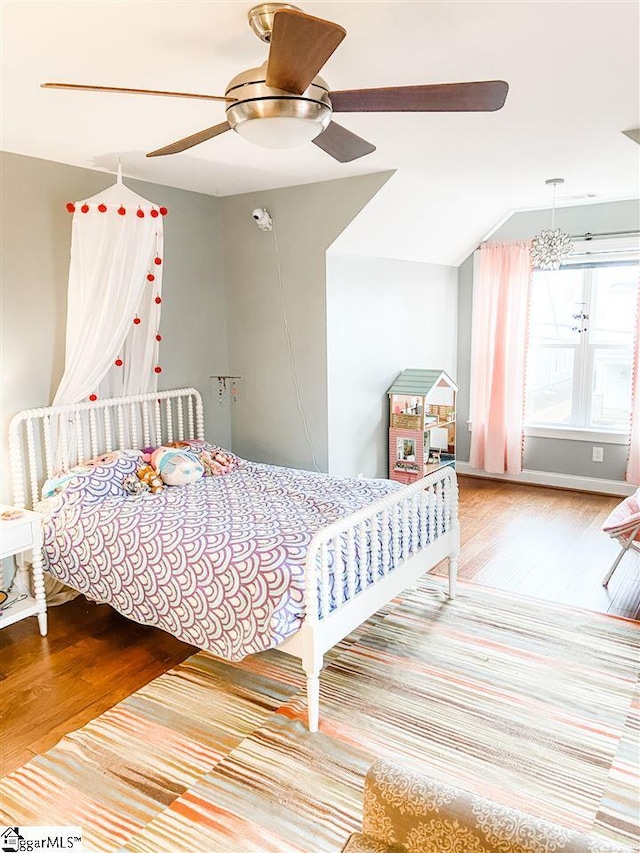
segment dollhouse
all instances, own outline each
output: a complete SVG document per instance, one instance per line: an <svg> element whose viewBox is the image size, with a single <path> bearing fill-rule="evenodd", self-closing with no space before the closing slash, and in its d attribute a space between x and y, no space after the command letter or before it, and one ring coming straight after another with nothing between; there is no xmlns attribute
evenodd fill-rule
<svg viewBox="0 0 640 853"><path fill-rule="evenodd" d="M390 402L389 455L389 479L407 484L444 465L453 465L455 461L456 415L456 398L458 387L444 371L436 370L406 369L397 378L388 391Z"/></svg>

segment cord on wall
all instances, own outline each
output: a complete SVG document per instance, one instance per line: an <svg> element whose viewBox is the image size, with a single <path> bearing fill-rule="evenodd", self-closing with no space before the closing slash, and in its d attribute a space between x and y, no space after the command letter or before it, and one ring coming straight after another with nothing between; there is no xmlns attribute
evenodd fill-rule
<svg viewBox="0 0 640 853"><path fill-rule="evenodd" d="M280 256L275 221L271 220L273 239L276 261L279 291L282 314L289 358L298 407L306 439L310 449L313 463L316 471L320 472L320 468L318 464L303 404L298 378L294 352L292 344L286 307L284 287L280 261Z"/></svg>

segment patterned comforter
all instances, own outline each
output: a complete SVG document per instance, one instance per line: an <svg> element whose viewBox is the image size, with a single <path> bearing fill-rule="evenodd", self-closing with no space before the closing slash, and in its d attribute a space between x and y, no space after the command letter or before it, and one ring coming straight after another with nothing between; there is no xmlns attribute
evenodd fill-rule
<svg viewBox="0 0 640 853"><path fill-rule="evenodd" d="M63 491L45 502L45 566L53 576L97 601L106 602L130 619L164 629L180 639L233 661L274 646L298 629L303 613L305 556L312 537L319 528L379 498L399 486L385 480L348 479L239 460L237 468L231 474L204 478L188 486L166 488L158 495L128 496L121 482L140 465L140 455L134 451L118 453L68 481Z"/></svg>

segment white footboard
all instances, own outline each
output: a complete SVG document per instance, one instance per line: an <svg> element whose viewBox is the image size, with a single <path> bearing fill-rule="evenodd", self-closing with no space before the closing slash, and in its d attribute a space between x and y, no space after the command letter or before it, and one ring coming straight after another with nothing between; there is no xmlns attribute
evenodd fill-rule
<svg viewBox="0 0 640 853"><path fill-rule="evenodd" d="M305 619L299 631L280 646L281 650L300 657L307 675L310 732L318 728L319 677L325 652L440 561L449 558L449 597L454 598L459 546L457 479L451 466L439 469L421 480L393 492L372 504L319 530L312 540L308 553L305 572Z"/></svg>

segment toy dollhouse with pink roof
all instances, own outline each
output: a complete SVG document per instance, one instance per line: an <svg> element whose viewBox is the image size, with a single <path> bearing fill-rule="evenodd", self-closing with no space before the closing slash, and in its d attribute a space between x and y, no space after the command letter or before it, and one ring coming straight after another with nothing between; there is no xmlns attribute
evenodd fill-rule
<svg viewBox="0 0 640 853"><path fill-rule="evenodd" d="M388 391L390 403L389 454L389 478L407 484L442 466L455 463L456 419L456 398L458 387L445 371L438 370L405 369L397 378Z"/></svg>

